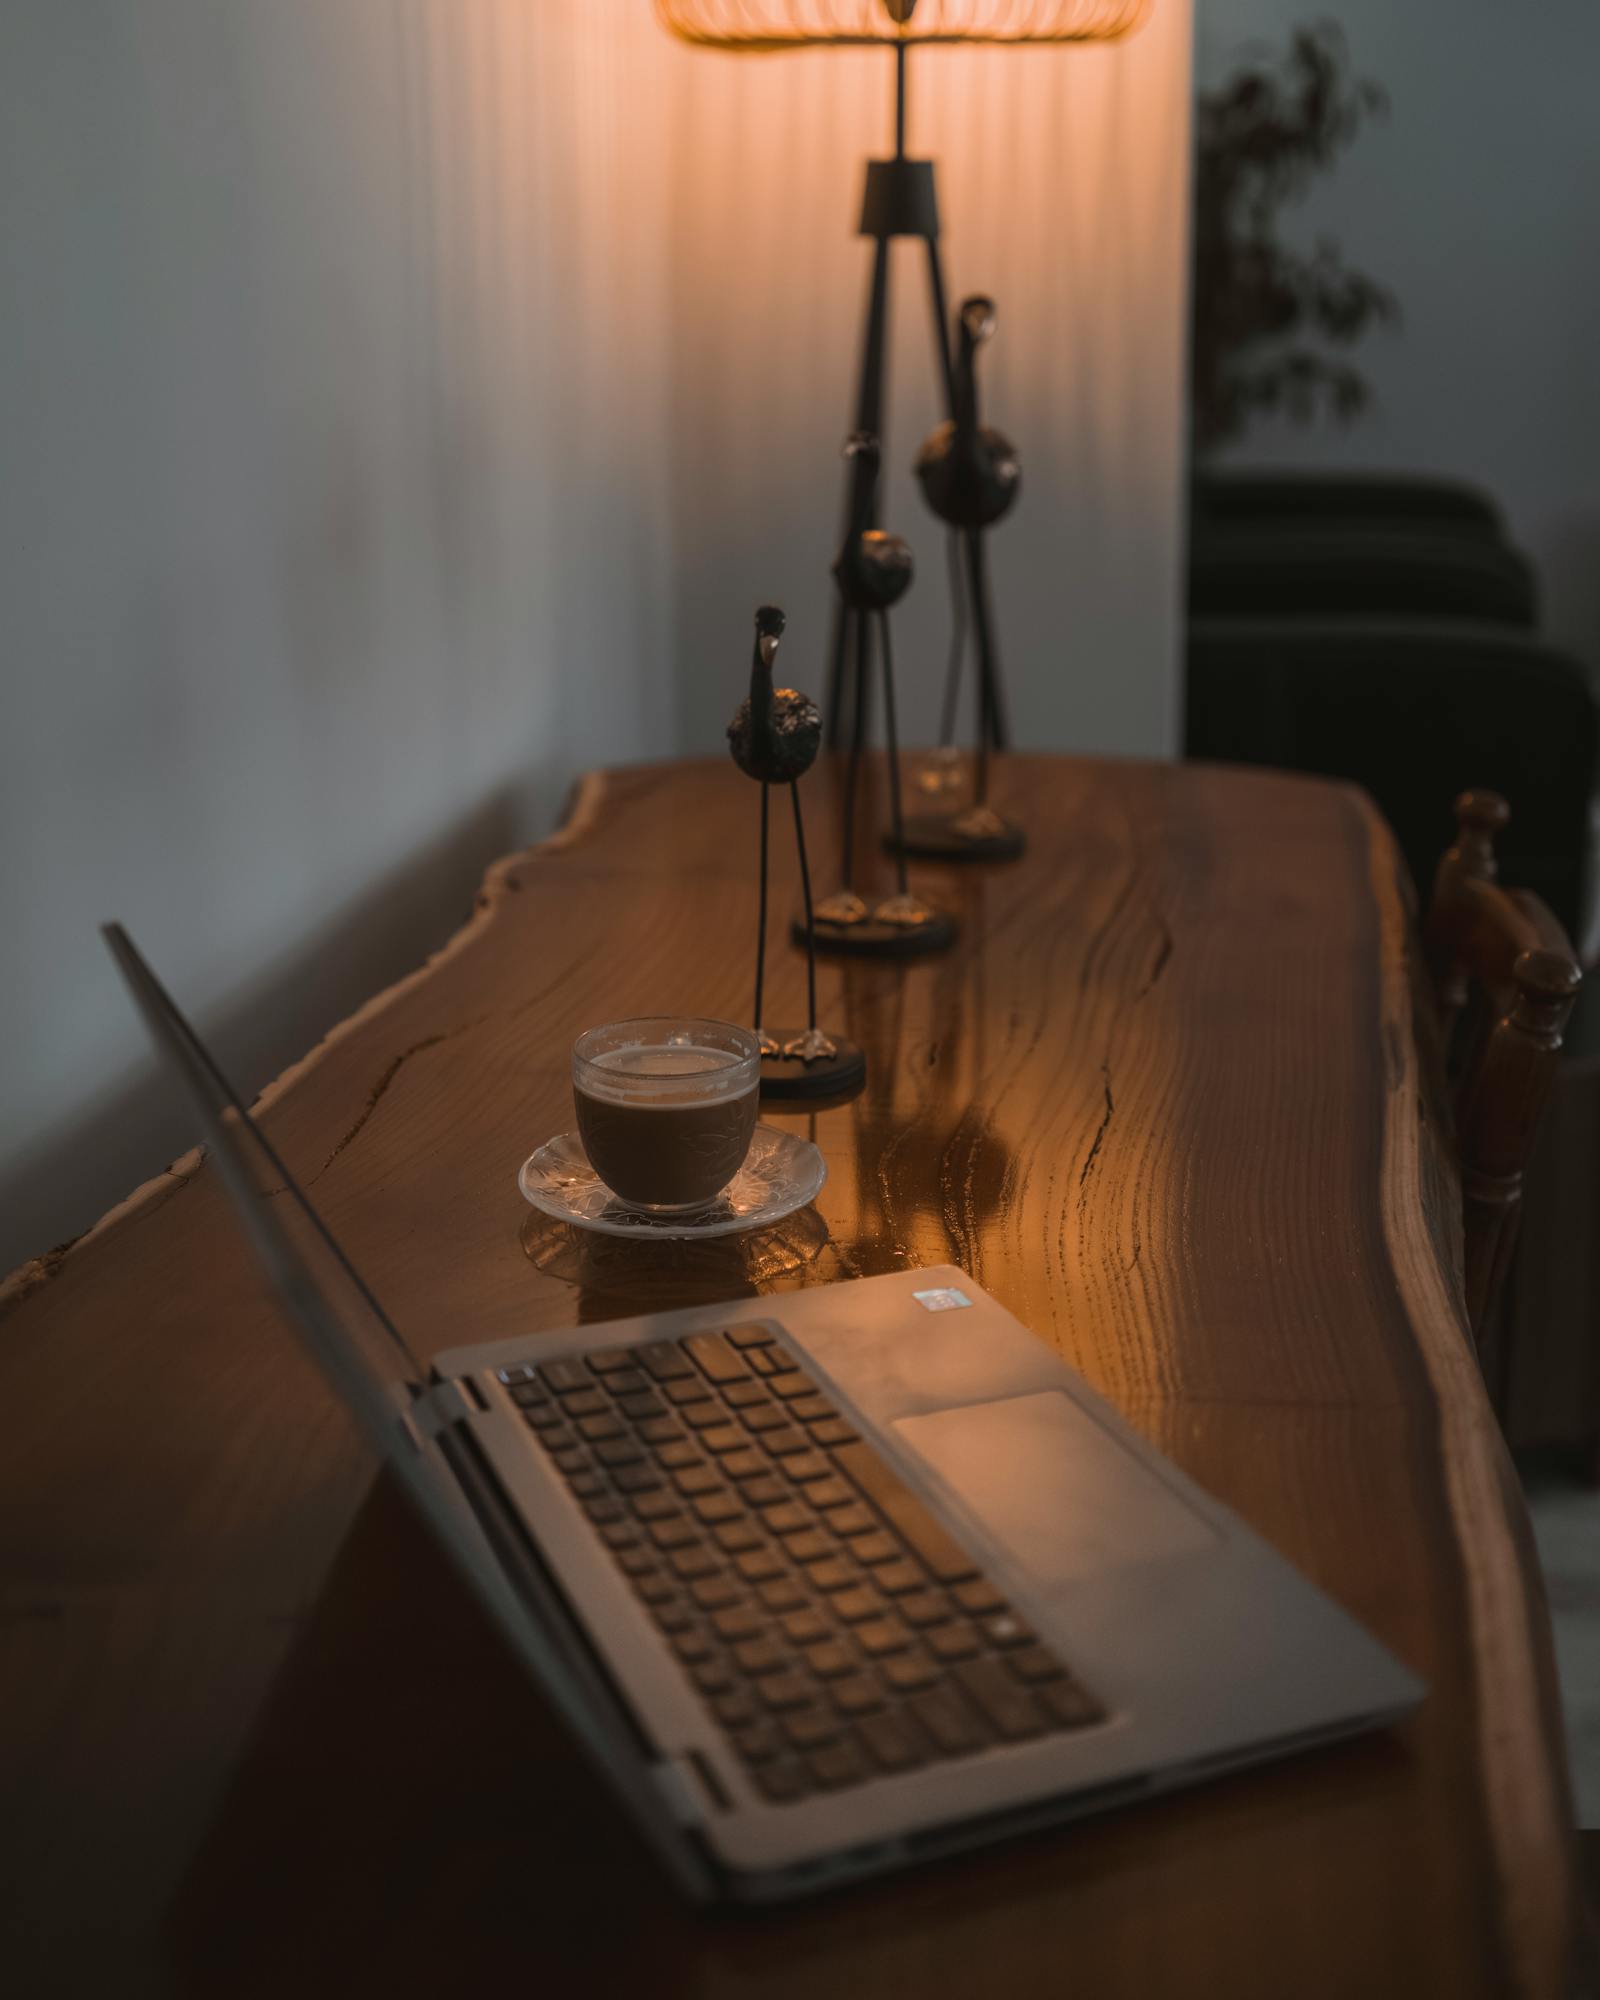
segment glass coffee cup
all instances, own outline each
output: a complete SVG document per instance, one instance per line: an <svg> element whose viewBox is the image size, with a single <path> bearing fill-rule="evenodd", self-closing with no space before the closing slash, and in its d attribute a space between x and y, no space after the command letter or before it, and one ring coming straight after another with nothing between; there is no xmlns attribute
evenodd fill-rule
<svg viewBox="0 0 1600 2000"><path fill-rule="evenodd" d="M607 1187L627 1205L654 1213L674 1214L706 1207L727 1187L745 1161L757 1120L761 1051L754 1031L725 1022L694 1017L662 1016L629 1020L591 1029L578 1038L572 1052L572 1078L579 1136L591 1165Z"/></svg>

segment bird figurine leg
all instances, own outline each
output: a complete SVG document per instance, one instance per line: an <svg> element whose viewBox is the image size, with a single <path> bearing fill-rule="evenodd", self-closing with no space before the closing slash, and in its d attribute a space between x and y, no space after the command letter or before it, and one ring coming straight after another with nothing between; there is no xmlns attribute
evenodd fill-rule
<svg viewBox="0 0 1600 2000"><path fill-rule="evenodd" d="M753 1024L762 1057L776 1057L781 1053L780 1044L763 1029L764 977L765 946L768 922L769 785L764 781L761 785L760 823L760 872L758 902L758 927L753 1015Z"/></svg>
<svg viewBox="0 0 1600 2000"><path fill-rule="evenodd" d="M960 690L967 647L967 623L965 590L962 573L964 550L961 532L951 527L946 533L946 567L951 610L951 637L947 661L938 744L917 775L917 788L931 798L947 797L959 789L961 758L955 743Z"/></svg>
<svg viewBox="0 0 1600 2000"><path fill-rule="evenodd" d="M875 920L909 929L926 925L935 917L932 908L909 890L904 842L896 715L888 615L886 610L878 612L884 676L885 726L897 890L894 895L877 903L873 913Z"/></svg>
<svg viewBox="0 0 1600 2000"><path fill-rule="evenodd" d="M978 733L973 804L953 822L956 831L969 838L983 840L1004 837L1008 825L988 802L991 745L999 730L999 719L994 707L995 689L990 678L993 666L993 642L985 551L981 529L969 528L965 535L972 608L977 633L980 669L977 688Z"/></svg>
<svg viewBox="0 0 1600 2000"><path fill-rule="evenodd" d="M802 812L797 782L791 781L790 787L806 924L808 1026L805 1034L783 1045L782 1056L807 1063L834 1058L838 1055L838 1044L817 1028L814 916Z"/></svg>
<svg viewBox="0 0 1600 2000"><path fill-rule="evenodd" d="M866 616L852 607L846 611L847 636L852 629L856 640L856 713L847 764L840 861L841 887L817 904L815 919L834 928L846 928L864 922L869 914L868 906L854 888L856 806L860 783L860 767L865 731L870 668L870 640Z"/></svg>

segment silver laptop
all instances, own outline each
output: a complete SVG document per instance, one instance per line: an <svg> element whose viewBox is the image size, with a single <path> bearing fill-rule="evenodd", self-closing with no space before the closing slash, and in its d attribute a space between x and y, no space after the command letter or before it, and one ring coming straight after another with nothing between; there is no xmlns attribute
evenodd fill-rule
<svg viewBox="0 0 1600 2000"><path fill-rule="evenodd" d="M1230 1513L1153 1451L1075 1374L962 1271L943 1266L449 1351L425 1366L372 1296L120 927L105 935L160 1051L186 1087L245 1228L308 1345L580 1743L686 1892L702 1900L784 1898L1141 1798L1396 1719L1422 1697L1420 1681Z"/></svg>

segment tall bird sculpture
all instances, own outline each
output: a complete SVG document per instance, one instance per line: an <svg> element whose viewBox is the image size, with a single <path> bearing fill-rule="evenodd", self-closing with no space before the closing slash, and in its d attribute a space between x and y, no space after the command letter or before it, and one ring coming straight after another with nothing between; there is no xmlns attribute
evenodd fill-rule
<svg viewBox="0 0 1600 2000"><path fill-rule="evenodd" d="M806 694L773 685L772 668L785 627L784 612L768 604L757 609L748 696L735 713L726 733L737 768L761 785L760 834L760 880L753 1022L762 1052L762 1094L769 1097L833 1095L859 1086L865 1071L864 1055L855 1044L828 1036L817 1027L814 922L809 871L798 780L812 767L820 746L822 730L819 710ZM808 1018L806 1032L779 1039L763 1026L768 897L770 788L785 783L790 791L805 914L804 935L807 953Z"/></svg>
<svg viewBox="0 0 1600 2000"><path fill-rule="evenodd" d="M975 295L962 302L956 325L954 416L928 436L914 467L928 506L955 532L965 558L966 584L978 651L978 744L973 806L954 819L918 817L906 835L910 852L1000 859L1021 851L1022 834L988 805L990 750L1004 745L1007 735L995 647L984 534L1014 506L1021 487L1020 455L1006 436L980 421L976 357L996 331L996 311L992 299ZM948 670L940 753L947 755L953 738L956 695L965 649L965 611L959 564L952 567L952 595L956 632ZM936 767L934 789L943 788Z"/></svg>
<svg viewBox="0 0 1600 2000"><path fill-rule="evenodd" d="M843 607L845 642L855 648L855 708L847 768L841 840L840 887L816 908L818 935L825 946L860 953L898 954L942 948L953 940L953 926L945 915L910 891L907 879L889 612L912 585L915 564L909 545L900 537L873 527L881 454L876 435L857 431L846 440L844 455L851 465L850 512L844 539L832 569ZM896 893L869 906L855 887L855 842L861 759L866 737L874 633L881 647L893 849L897 873Z"/></svg>

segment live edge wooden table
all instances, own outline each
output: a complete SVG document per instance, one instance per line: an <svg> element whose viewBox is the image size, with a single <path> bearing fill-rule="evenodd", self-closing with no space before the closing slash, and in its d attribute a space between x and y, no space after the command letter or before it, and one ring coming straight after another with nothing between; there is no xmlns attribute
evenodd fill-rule
<svg viewBox="0 0 1600 2000"><path fill-rule="evenodd" d="M721 761L628 770L587 779L557 836L491 871L469 924L430 964L341 1026L262 1098L269 1132L416 1347L425 1350L945 1260L961 1263L1194 1477L1233 1507L1429 1682L1429 1698L1402 1728L1046 1836L777 1912L709 1916L679 1906L478 1611L389 1487L262 1292L209 1167L183 1158L76 1243L15 1274L0 1327L4 1653L0 1674L0 1985L23 2000L40 1993L697 1995L716 2000L889 1996L1558 1996L1588 1980L1548 1627L1524 1511L1468 1349L1457 1278L1456 1193L1414 1011L1413 949L1393 845L1361 794L1315 781L1194 767L1017 757L1005 765L1005 804L1030 830L1023 862L926 877L961 921L957 948L926 963L825 968L822 1012L869 1051L866 1095L802 1121L830 1166L816 1209L765 1236L672 1252L570 1237L523 1206L514 1171L537 1140L569 1125L569 1044L595 1019L678 1009L744 1019L750 1003L755 792ZM772 1019L803 1020L801 960L777 945Z"/></svg>

